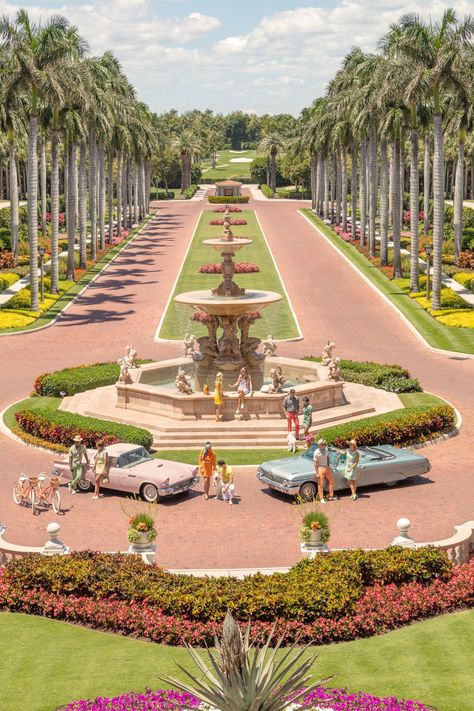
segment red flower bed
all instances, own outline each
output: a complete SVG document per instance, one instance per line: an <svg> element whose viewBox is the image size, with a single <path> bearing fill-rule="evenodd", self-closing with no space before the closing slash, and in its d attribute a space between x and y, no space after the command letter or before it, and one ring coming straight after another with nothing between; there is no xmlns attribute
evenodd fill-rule
<svg viewBox="0 0 474 711"><path fill-rule="evenodd" d="M462 268L474 269L474 250L466 250L459 253L459 266Z"/></svg>
<svg viewBox="0 0 474 711"><path fill-rule="evenodd" d="M248 273L255 273L259 272L259 266L253 263L234 263L234 269L235 273L243 274ZM201 266L198 273L213 274L222 274L222 263L206 263Z"/></svg>
<svg viewBox="0 0 474 711"><path fill-rule="evenodd" d="M474 605L474 561L454 568L452 576L447 582L437 579L427 585L416 583L368 587L356 603L352 614L339 618L318 618L309 623L278 618L273 622L256 621L251 623L251 640L256 641L269 634L275 621L275 639L282 635L286 645L298 641L302 643L325 644L380 634L411 622ZM111 599L97 599L48 593L36 588L25 590L5 580L0 571L0 609L61 619L101 629L109 630L123 634L143 637L162 644L175 645L191 644L200 646L213 644L214 636L220 631L221 623L212 621L205 622L162 614L160 609L151 605L147 601L127 602Z"/></svg>
<svg viewBox="0 0 474 711"><path fill-rule="evenodd" d="M0 269L9 269L15 267L15 262L14 258L13 253L7 250L0 250Z"/></svg>
<svg viewBox="0 0 474 711"><path fill-rule="evenodd" d="M24 432L45 441L68 446L73 442L73 437L78 434L82 437L85 445L92 448L94 447L98 439L102 440L106 446L110 444L114 444L121 441L118 436L97 430L92 427L85 426L81 428L80 424L65 424L55 421L50 421L40 413L29 410L18 412L15 416L20 429Z"/></svg>
<svg viewBox="0 0 474 711"><path fill-rule="evenodd" d="M229 213L230 212L240 212L243 210L242 209L236 206L230 206L226 207L221 207L213 209L213 212L218 213L225 213L227 208Z"/></svg>
<svg viewBox="0 0 474 711"><path fill-rule="evenodd" d="M411 214L410 210L408 210L403 212L403 222L407 224L408 223L410 222L411 218ZM419 220L424 220L424 211L419 211L418 216Z"/></svg>
<svg viewBox="0 0 474 711"><path fill-rule="evenodd" d="M229 224L232 225L246 225L247 221L244 219L229 219ZM224 225L224 220L216 219L209 221L210 226L211 225Z"/></svg>
<svg viewBox="0 0 474 711"><path fill-rule="evenodd" d="M61 225L65 224L65 214L63 213L59 213L58 216L58 223ZM47 222L51 222L51 214L52 213L48 212L46 214L46 220Z"/></svg>

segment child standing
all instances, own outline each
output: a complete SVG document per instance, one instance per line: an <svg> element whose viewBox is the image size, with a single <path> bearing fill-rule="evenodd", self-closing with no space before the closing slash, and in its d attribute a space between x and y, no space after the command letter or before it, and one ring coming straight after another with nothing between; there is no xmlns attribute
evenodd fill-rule
<svg viewBox="0 0 474 711"><path fill-rule="evenodd" d="M217 486L217 499L227 501L228 501L231 506L233 503L233 495L235 490L233 474L232 468L226 464L225 460L219 460L217 464L217 478L216 482Z"/></svg>

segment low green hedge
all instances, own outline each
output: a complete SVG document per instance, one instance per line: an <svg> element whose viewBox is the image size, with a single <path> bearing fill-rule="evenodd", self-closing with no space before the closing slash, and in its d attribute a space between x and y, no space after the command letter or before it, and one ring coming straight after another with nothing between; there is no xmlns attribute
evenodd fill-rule
<svg viewBox="0 0 474 711"><path fill-rule="evenodd" d="M187 199L188 199L192 198L197 191L198 189L198 185L194 184L192 184L182 192L182 195Z"/></svg>
<svg viewBox="0 0 474 711"><path fill-rule="evenodd" d="M62 397L61 392L69 396L95 388L114 384L118 381L120 370L120 366L114 362L106 362L87 365L83 365L64 369L50 373L45 373L38 376L35 381L34 386L34 390L38 395L45 396ZM139 360L140 364L151 362L150 360Z"/></svg>
<svg viewBox="0 0 474 711"><path fill-rule="evenodd" d="M20 279L20 277L18 274L11 272L5 273L0 273L0 292L1 292L8 288Z"/></svg>
<svg viewBox="0 0 474 711"><path fill-rule="evenodd" d="M417 406L409 407L355 421L329 427L321 430L317 435L337 447L345 447L348 440L355 439L359 445L370 446L380 444L388 444L399 446L422 442L449 431L455 426L456 417L454 409L446 404L437 406Z"/></svg>
<svg viewBox="0 0 474 711"><path fill-rule="evenodd" d="M249 199L249 196L214 196L210 195L212 196L208 196L208 202L211 204L239 204L248 203Z"/></svg>
<svg viewBox="0 0 474 711"><path fill-rule="evenodd" d="M266 184L262 184L261 183L260 188L262 192L267 198L272 199L274 198L275 194L273 190Z"/></svg>
<svg viewBox="0 0 474 711"><path fill-rule="evenodd" d="M390 392L421 392L422 389L417 379L411 377L409 372L400 366L395 364L391 365L372 362L367 361L363 362L341 359L339 365L341 369L341 373L343 381L357 383L386 390ZM314 362L321 362L321 357L308 356L303 359Z"/></svg>
<svg viewBox="0 0 474 711"><path fill-rule="evenodd" d="M21 410L15 416L20 430L47 442L69 446L73 443L74 436L78 434L82 437L87 447L95 447L97 440L102 439L106 445L121 442L127 442L143 446L149 450L153 442L152 434L147 430L137 427L84 416L50 408L40 408L33 410Z"/></svg>
<svg viewBox="0 0 474 711"><path fill-rule="evenodd" d="M459 272L455 273L453 277L456 281L467 289L474 291L474 272Z"/></svg>
<svg viewBox="0 0 474 711"><path fill-rule="evenodd" d="M434 548L423 548L415 550L392 547L385 550L371 550L336 551L300 562L288 572L269 575L256 574L243 579L198 577L168 573L156 565L145 565L138 557L119 554L94 553L89 551L74 552L70 555L49 557L34 555L10 561L5 568L6 580L25 592L41 588L44 592L104 599L126 600L136 602L143 600L157 607L166 615L174 615L202 622L223 620L228 608L239 621L272 621L277 617L308 622L320 616L337 617L349 614L365 588L377 584L383 585L415 582L426 584L435 578L445 580L451 576L452 565L445 552Z"/></svg>

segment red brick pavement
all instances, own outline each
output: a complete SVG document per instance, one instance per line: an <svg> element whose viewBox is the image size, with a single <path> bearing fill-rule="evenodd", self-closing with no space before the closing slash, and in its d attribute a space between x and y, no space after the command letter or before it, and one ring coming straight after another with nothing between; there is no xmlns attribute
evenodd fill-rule
<svg viewBox="0 0 474 711"><path fill-rule="evenodd" d="M461 436L426 450L434 467L421 483L368 491L355 503L346 498L327 506L332 528L333 546L383 546L393 538L395 520L405 514L413 521L412 533L418 541L450 536L453 524L473 519L474 490L468 448L474 432L474 362L433 353L422 345L386 303L370 289L333 248L298 213L295 203L255 202L250 205L256 209L304 332L304 340L281 347L282 354L294 356L320 352L327 337L337 342L337 353L345 357L401 363L419 377L425 388L449 399L461 410L465 421ZM177 202L163 205L159 217L134 241L53 327L33 334L0 338L3 373L0 408L28 394L37 373L70 365L116 358L126 342L132 341L141 355L159 358L179 355L176 344L155 344L154 334L203 203ZM298 560L299 547L296 535L300 523L288 499L261 489L252 466L237 475L237 492L241 499L235 507L211 500L207 502L197 493L158 505L158 561L172 568L282 566ZM123 497L110 495L94 503L88 494L74 497L64 494L65 513L61 518L63 539L74 548L86 547L106 549L126 548L126 503ZM0 436L3 469L0 490L0 520L8 525L8 539L20 543L42 544L46 523L57 518L47 512L33 518L31 512L17 508L11 500L11 486L19 471L49 470L53 457Z"/></svg>

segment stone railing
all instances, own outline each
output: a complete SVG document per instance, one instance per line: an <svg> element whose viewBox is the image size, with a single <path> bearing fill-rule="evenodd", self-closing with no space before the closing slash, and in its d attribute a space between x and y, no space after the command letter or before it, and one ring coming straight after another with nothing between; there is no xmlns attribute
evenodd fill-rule
<svg viewBox="0 0 474 711"><path fill-rule="evenodd" d="M69 549L59 538L60 525L54 522L47 525L47 531L49 538L44 545L39 547L31 546L23 546L10 543L4 539L3 535L6 529L5 525L0 523L0 565L4 565L10 560L16 558L20 558L32 553L39 553L45 555L64 554L68 553Z"/></svg>
<svg viewBox="0 0 474 711"><path fill-rule="evenodd" d="M463 524L454 526L454 534L449 538L443 540L430 542L417 543L409 536L409 529L412 523L406 518L402 518L397 521L397 527L399 531L399 535L393 540L392 544L407 547L416 548L430 546L436 547L445 550L452 561L456 564L460 564L468 562L472 553L474 552L474 521L470 521Z"/></svg>

